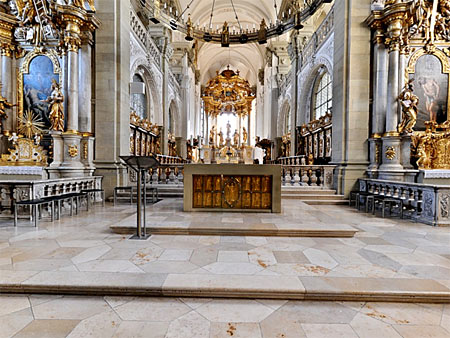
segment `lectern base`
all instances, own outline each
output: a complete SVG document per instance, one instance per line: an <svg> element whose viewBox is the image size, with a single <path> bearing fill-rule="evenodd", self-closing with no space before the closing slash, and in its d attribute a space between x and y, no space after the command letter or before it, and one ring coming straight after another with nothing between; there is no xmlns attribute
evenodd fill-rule
<svg viewBox="0 0 450 338"><path fill-rule="evenodd" d="M147 240L151 235L149 234L147 234L144 236L139 237L138 235L134 235L129 238L131 240Z"/></svg>

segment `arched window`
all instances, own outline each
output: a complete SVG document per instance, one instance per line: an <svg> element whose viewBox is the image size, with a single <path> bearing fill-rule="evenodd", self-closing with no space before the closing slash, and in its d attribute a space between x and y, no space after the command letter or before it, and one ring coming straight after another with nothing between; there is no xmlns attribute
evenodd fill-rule
<svg viewBox="0 0 450 338"><path fill-rule="evenodd" d="M290 106L287 105L286 107L285 116L285 129L284 134L288 134L291 130L291 111Z"/></svg>
<svg viewBox="0 0 450 338"><path fill-rule="evenodd" d="M145 91L143 92L145 93L132 93L131 96L131 109L136 112L137 115L142 118L148 118L147 109L147 97ZM139 74L135 74L133 77L133 82L138 83L144 83L143 79Z"/></svg>
<svg viewBox="0 0 450 338"><path fill-rule="evenodd" d="M319 73L314 88L313 97L312 114L311 118L314 120L318 119L323 116L328 112L331 112L332 106L332 80L330 75L323 67Z"/></svg>

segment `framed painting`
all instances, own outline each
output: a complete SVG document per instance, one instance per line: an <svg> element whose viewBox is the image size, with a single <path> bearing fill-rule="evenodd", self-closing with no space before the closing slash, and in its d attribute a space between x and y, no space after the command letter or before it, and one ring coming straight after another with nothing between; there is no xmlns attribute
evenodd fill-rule
<svg viewBox="0 0 450 338"><path fill-rule="evenodd" d="M429 121L433 121L440 124L448 120L449 94L449 68L447 58L441 51L437 50L432 54L427 54L419 49L419 55L415 54L411 57L410 66L407 71L410 78L414 78L414 92L419 98L417 121L415 128L416 131L425 131L425 122Z"/></svg>
<svg viewBox="0 0 450 338"><path fill-rule="evenodd" d="M25 58L19 72L18 87L18 94L19 116L22 116L25 111L31 110L35 115L40 117L45 126L45 129L50 129L51 125L49 118L49 105L47 101L49 95L51 94L52 80L55 80L61 84L61 71L57 55L51 52L42 54L31 52Z"/></svg>

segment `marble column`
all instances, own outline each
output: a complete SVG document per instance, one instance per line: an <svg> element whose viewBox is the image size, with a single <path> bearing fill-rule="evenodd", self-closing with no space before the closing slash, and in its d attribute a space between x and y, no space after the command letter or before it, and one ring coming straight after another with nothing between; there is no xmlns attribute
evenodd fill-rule
<svg viewBox="0 0 450 338"><path fill-rule="evenodd" d="M80 43L79 30L79 26L73 22L68 22L66 28L66 35L65 39L67 48L67 65L66 69L67 75L67 98L66 131L62 136L64 141L63 156L63 162L59 169L59 173L61 177L80 177L85 175L84 165L81 162L81 156L82 152L81 145L81 136L79 133L79 125L78 121L79 109L79 62L78 55Z"/></svg>
<svg viewBox="0 0 450 338"><path fill-rule="evenodd" d="M401 140L397 131L397 127L399 123L398 100L398 96L400 91L399 84L400 50L400 41L401 21L395 20L389 26L388 31L390 36L389 55L388 78L387 108L386 115L385 133L382 139L382 164L379 169L379 179L385 179L402 180L403 176L403 167L401 164Z"/></svg>
<svg viewBox="0 0 450 338"><path fill-rule="evenodd" d="M376 178L376 170L380 164L380 159L381 137L384 133L386 121L386 109L387 103L386 99L387 95L388 82L387 78L388 74L388 65L387 50L384 44L384 33L380 28L375 31L374 45L373 54L374 52L373 63L374 70L373 83L373 94L372 117L372 124L371 137L369 138L370 156L370 165L368 169L368 176Z"/></svg>
<svg viewBox="0 0 450 338"><path fill-rule="evenodd" d="M78 53L77 49L69 49L68 54L68 65L67 69L68 73L68 97L67 122L67 132L78 132L78 127L79 125L78 120L79 100L78 96L79 84L79 80L78 75L79 70Z"/></svg>
<svg viewBox="0 0 450 338"><path fill-rule="evenodd" d="M92 127L92 48L91 46L92 38L90 33L85 42L84 40L82 46L79 50L79 70L78 74L79 82L79 91L78 95L79 107L78 123L79 131L82 135L81 146L81 161L85 168L91 174L95 168L93 161L94 145L95 138L94 137Z"/></svg>
<svg viewBox="0 0 450 338"><path fill-rule="evenodd" d="M397 100L399 92L399 50L394 45L389 52L388 82L387 104L386 115L386 122L385 127L386 133L396 133L398 124L398 100Z"/></svg>

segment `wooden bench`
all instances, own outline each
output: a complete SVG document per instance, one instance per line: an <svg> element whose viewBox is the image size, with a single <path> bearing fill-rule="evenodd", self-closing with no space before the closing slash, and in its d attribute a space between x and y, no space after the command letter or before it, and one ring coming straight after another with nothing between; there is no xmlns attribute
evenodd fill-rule
<svg viewBox="0 0 450 338"><path fill-rule="evenodd" d="M33 221L34 218L34 224L36 228L38 223L41 212L40 208L44 205L49 205L51 209L51 219L52 223L55 219L56 214L58 219L60 219L61 213L61 202L66 200L70 200L70 216L73 216L74 204L75 206L75 214L78 214L78 210L83 197L88 199L88 194L84 192L78 192L74 193L70 193L61 195L53 196L49 196L37 199L14 202L14 226L17 227L18 213L18 207L23 206L27 206L31 207L31 214L30 216ZM87 200L87 211L89 207Z"/></svg>
<svg viewBox="0 0 450 338"><path fill-rule="evenodd" d="M100 193L102 197L102 205L104 208L105 204L105 193L104 189L100 189L98 188L96 189L91 189L81 190L82 193L86 193L87 195L87 199L88 209L91 202L91 198L93 195L93 200L95 203L95 195L96 193Z"/></svg>

